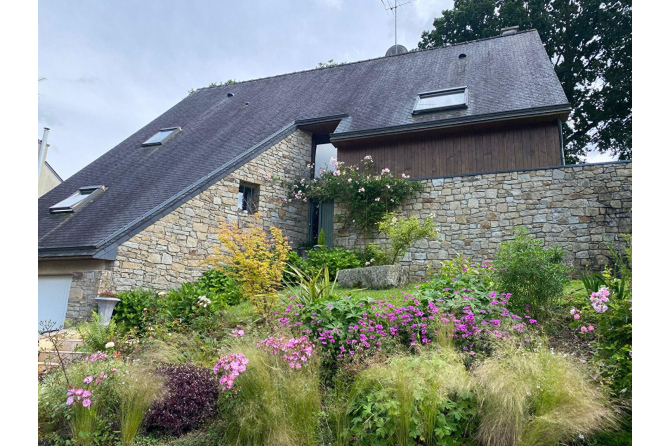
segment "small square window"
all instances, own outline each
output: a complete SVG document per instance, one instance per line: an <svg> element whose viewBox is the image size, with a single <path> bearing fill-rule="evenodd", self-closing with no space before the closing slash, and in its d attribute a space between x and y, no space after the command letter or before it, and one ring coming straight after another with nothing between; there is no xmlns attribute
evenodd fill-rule
<svg viewBox="0 0 670 446"><path fill-rule="evenodd" d="M459 87L459 88L422 93L419 94L413 110L413 114L445 110L456 108L467 107L468 96L466 87Z"/></svg>
<svg viewBox="0 0 670 446"><path fill-rule="evenodd" d="M256 213L258 209L259 191L259 185L254 184L250 183L241 182L239 187L238 198L238 210L246 213L250 215Z"/></svg>
<svg viewBox="0 0 670 446"><path fill-rule="evenodd" d="M161 145L168 141L174 134L175 134L182 129L179 127L174 127L170 128L166 128L162 129L142 144L142 147L150 146Z"/></svg>
<svg viewBox="0 0 670 446"><path fill-rule="evenodd" d="M105 190L105 186L88 186L80 189L72 195L56 204L50 207L50 213L72 213L81 208L87 202L100 193Z"/></svg>

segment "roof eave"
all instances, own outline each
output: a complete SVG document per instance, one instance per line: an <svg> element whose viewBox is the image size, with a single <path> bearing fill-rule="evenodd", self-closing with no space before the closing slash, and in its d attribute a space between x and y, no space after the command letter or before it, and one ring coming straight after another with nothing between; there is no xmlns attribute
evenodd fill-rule
<svg viewBox="0 0 670 446"><path fill-rule="evenodd" d="M445 119L426 122L407 124L397 126L369 129L349 132L335 133L331 134L330 138L332 142L353 140L379 136L451 127L455 127L478 123L507 120L531 117L550 116L557 115L563 120L567 119L567 116L571 109L570 104L562 104L560 105L502 112L488 114Z"/></svg>

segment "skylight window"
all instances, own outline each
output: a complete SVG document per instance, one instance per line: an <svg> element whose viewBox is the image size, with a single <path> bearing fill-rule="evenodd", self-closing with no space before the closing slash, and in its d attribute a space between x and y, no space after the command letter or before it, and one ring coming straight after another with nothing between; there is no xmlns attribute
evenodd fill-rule
<svg viewBox="0 0 670 446"><path fill-rule="evenodd" d="M95 196L105 190L105 186L90 186L81 188L75 193L62 201L50 207L50 213L72 213L82 208L84 204L91 200Z"/></svg>
<svg viewBox="0 0 670 446"><path fill-rule="evenodd" d="M415 114L459 108L467 107L468 96L467 91L467 87L461 87L453 89L443 90L422 93L419 94L412 113Z"/></svg>
<svg viewBox="0 0 670 446"><path fill-rule="evenodd" d="M166 128L162 129L142 144L143 147L150 146L161 145L168 141L174 134L175 134L182 129L179 127L174 127L170 128Z"/></svg>

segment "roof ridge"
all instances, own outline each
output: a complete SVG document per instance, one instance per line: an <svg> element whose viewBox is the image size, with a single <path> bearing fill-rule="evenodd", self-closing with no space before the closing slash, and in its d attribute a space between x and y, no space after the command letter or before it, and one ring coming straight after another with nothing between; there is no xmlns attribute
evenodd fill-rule
<svg viewBox="0 0 670 446"><path fill-rule="evenodd" d="M367 59L351 62L344 62L336 65L309 69L251 79L241 81L237 81L233 84L223 84L197 88L195 92L212 89L253 82L293 75L297 74L338 68L351 65L373 61L382 59L386 59L404 56L431 51L443 49L485 41L514 36L531 32L538 32L534 27L530 29L519 31L513 34L505 35L499 35L452 44L446 44L436 47L420 49L414 49L404 53Z"/></svg>

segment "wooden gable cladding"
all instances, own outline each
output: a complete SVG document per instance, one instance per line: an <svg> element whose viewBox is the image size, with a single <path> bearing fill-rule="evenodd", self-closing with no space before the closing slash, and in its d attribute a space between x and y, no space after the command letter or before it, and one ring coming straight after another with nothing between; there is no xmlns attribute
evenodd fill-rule
<svg viewBox="0 0 670 446"><path fill-rule="evenodd" d="M415 178L422 178L557 166L562 164L559 127L556 120L501 126L482 126L408 134L382 138L370 138L358 141L342 141L336 144L338 151L338 160L348 165L358 165L366 155L371 155L378 170L387 167L397 176L403 173Z"/></svg>

